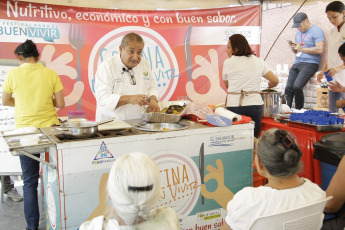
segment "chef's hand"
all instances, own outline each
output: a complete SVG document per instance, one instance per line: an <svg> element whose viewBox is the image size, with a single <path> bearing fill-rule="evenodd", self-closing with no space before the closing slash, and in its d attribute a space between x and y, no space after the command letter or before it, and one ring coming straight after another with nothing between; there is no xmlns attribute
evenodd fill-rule
<svg viewBox="0 0 345 230"><path fill-rule="evenodd" d="M226 210L228 202L232 199L234 195L224 184L224 173L223 164L222 162L219 158L216 162L218 169L214 167L211 165L206 165L206 170L211 173L208 173L205 177L205 182L207 182L212 179L216 180L218 185L216 190L212 192L208 191L205 184L201 184L201 193L205 198L209 199L213 199L222 207Z"/></svg>
<svg viewBox="0 0 345 230"><path fill-rule="evenodd" d="M321 71L321 72L317 74L317 80L319 83L323 82L321 81L324 76L324 73L322 73L326 71Z"/></svg>
<svg viewBox="0 0 345 230"><path fill-rule="evenodd" d="M268 88L272 88L276 86L277 84L274 83L269 81L268 84Z"/></svg>
<svg viewBox="0 0 345 230"><path fill-rule="evenodd" d="M127 104L137 104L141 106L149 104L148 103L148 95L144 95L138 94L140 95L130 95L129 98L129 103Z"/></svg>
<svg viewBox="0 0 345 230"><path fill-rule="evenodd" d="M157 99L153 98L149 100L148 112L158 112L160 111L160 107L159 107Z"/></svg>
<svg viewBox="0 0 345 230"><path fill-rule="evenodd" d="M337 81L333 82L328 82L328 84L327 84L333 92L345 92L345 87L342 85Z"/></svg>

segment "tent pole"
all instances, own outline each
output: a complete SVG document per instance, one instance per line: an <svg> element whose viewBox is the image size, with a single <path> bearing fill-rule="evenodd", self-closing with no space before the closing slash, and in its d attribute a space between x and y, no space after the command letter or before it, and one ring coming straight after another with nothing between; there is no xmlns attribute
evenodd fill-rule
<svg viewBox="0 0 345 230"><path fill-rule="evenodd" d="M271 47L266 55L267 56L263 59L266 60L272 49L280 36L288 25L297 12L299 12L299 11L302 7L307 1L308 0L304 0L304 1L301 5L296 11L293 15L288 21L277 37Z"/></svg>

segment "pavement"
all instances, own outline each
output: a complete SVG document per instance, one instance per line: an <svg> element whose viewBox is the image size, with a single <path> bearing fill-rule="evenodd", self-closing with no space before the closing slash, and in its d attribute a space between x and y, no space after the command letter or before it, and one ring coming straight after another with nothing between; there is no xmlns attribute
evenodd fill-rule
<svg viewBox="0 0 345 230"><path fill-rule="evenodd" d="M0 203L0 230L26 230L26 223L24 215L24 201L19 202L15 202L9 197L5 193L4 198L4 203ZM39 196L40 214L39 230L43 230L47 228L45 228L45 218L42 194L41 191L41 184L39 184L38 192ZM20 176L12 176L11 178L15 183L15 187L22 196L23 193L23 182ZM0 184L0 190L1 188L1 182Z"/></svg>

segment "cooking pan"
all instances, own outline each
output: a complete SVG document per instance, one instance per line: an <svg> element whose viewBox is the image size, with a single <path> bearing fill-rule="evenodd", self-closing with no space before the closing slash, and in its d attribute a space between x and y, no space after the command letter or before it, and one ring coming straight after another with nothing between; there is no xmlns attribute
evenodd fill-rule
<svg viewBox="0 0 345 230"><path fill-rule="evenodd" d="M64 135L69 137L76 138L87 138L95 135L98 131L98 125L108 123L113 121L113 119L111 119L99 122L92 122L86 119L80 119L73 121L73 118L72 120L64 122L63 121L57 129L62 131Z"/></svg>
<svg viewBox="0 0 345 230"><path fill-rule="evenodd" d="M260 93L262 98L264 102L263 109L262 113L263 117L271 117L275 115L276 114L280 114L281 112L281 106L283 98L283 95L279 92L273 89L265 89L267 90L262 90Z"/></svg>

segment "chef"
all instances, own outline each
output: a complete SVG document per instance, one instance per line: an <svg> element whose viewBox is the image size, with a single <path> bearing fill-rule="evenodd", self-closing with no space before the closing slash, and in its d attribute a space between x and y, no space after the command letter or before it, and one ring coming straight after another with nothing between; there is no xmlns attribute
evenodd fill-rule
<svg viewBox="0 0 345 230"><path fill-rule="evenodd" d="M159 112L157 84L152 74L150 66L147 60L141 58L144 47L144 41L140 35L133 33L129 33L124 36L119 47L120 55L113 56L102 63L98 68L95 77L95 94L97 103L96 116L96 121L106 120L111 118L115 118L122 120L140 119L147 106L149 112Z"/></svg>

